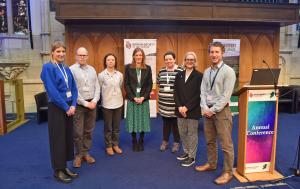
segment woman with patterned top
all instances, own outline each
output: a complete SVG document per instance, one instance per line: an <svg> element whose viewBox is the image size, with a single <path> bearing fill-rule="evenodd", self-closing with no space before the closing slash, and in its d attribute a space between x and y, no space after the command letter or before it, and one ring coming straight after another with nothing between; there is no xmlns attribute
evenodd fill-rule
<svg viewBox="0 0 300 189"><path fill-rule="evenodd" d="M175 64L176 61L174 52L169 51L164 54L165 67L160 70L157 79L157 83L159 87L158 100L158 108L159 112L162 117L163 121L163 140L159 150L164 151L168 148L169 142L169 137L172 131L174 139L172 150L173 154L179 150L180 138L179 132L177 124L177 117L175 112L174 89L175 75L184 69Z"/></svg>
<svg viewBox="0 0 300 189"><path fill-rule="evenodd" d="M145 64L146 57L144 51L140 48L136 48L133 52L132 63L125 67L125 88L127 99L126 124L126 128L129 133L131 133L132 137L133 151L144 151L144 132L150 132L150 114L149 103L150 95L152 88L152 74L151 67ZM139 141L137 141L136 134L139 131L140 135Z"/></svg>
<svg viewBox="0 0 300 189"><path fill-rule="evenodd" d="M115 154L113 153L122 154L122 150L119 146L119 141L120 123L122 115L123 107L123 97L122 93L123 75L121 72L117 71L117 60L115 55L109 52L104 58L104 66L106 69L99 73L98 77L100 86L102 103L102 107L104 122L104 137L106 149L106 153L111 156Z"/></svg>

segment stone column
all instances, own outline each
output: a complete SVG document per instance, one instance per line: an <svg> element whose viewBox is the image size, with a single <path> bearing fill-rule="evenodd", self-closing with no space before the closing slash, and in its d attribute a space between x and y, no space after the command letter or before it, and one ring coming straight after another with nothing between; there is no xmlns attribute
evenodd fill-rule
<svg viewBox="0 0 300 189"><path fill-rule="evenodd" d="M50 56L50 5L49 0L41 0L41 28L41 34L42 49L41 54L43 62L44 63L48 61L49 61L50 57L49 54Z"/></svg>

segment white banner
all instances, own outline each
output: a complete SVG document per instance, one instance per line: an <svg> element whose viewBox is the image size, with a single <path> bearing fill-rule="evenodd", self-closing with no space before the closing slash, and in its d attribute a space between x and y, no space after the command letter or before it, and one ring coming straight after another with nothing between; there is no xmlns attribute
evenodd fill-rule
<svg viewBox="0 0 300 189"><path fill-rule="evenodd" d="M238 90L239 78L239 72L240 52L240 39L213 39L213 43L217 41L222 43L225 47L225 51L223 59L226 64L233 68L236 74L236 81L234 91L236 91ZM236 97L231 97L230 107L233 114L238 114L238 98Z"/></svg>
<svg viewBox="0 0 300 189"><path fill-rule="evenodd" d="M239 81L239 77L238 79L239 74L240 48L240 39L213 39L213 43L217 41L222 43L225 47L225 51L223 59L226 64L233 68L237 76L237 81Z"/></svg>
<svg viewBox="0 0 300 189"><path fill-rule="evenodd" d="M157 116L156 105L156 48L157 46L156 39L124 39L124 64L126 65L131 63L132 61L132 54L134 50L134 49L138 47L143 49L145 53L146 57L146 64L150 66L151 66L152 74L153 86L152 91L150 95L150 117L155 117ZM126 112L126 101L125 103L125 114Z"/></svg>

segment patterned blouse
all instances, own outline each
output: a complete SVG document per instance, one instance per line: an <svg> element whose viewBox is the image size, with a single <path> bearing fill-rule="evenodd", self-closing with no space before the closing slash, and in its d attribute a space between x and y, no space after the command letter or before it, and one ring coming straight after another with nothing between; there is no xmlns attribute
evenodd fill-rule
<svg viewBox="0 0 300 189"><path fill-rule="evenodd" d="M167 71L166 67L162 68L159 72L157 79L157 84L159 85L158 100L158 105L159 113L164 117L176 117L175 112L174 90L175 77L178 72L183 71L183 68L180 67L176 65L174 71Z"/></svg>

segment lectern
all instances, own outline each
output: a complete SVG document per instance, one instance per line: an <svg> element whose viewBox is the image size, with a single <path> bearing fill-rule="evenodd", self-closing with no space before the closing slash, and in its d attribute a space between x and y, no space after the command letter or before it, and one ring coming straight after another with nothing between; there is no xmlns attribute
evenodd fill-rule
<svg viewBox="0 0 300 189"><path fill-rule="evenodd" d="M239 117L238 140L238 148L237 167L234 171L234 175L240 182L244 182L262 180L274 180L284 177L275 170L275 165L277 130L278 106L278 97L273 85L249 85L243 87L238 91L239 101Z"/></svg>

